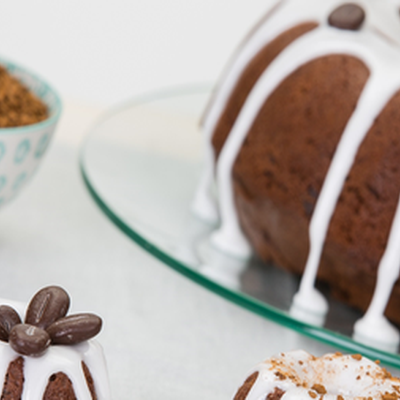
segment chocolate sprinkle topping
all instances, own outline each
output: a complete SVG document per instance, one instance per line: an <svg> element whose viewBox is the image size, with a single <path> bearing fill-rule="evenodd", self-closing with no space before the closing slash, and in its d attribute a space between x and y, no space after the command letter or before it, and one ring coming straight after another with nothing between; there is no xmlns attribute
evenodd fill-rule
<svg viewBox="0 0 400 400"><path fill-rule="evenodd" d="M330 14L328 21L330 25L339 29L348 30L352 30L354 31L360 29L364 21L365 17L365 13L363 9L358 5L349 3L338 7Z"/></svg>

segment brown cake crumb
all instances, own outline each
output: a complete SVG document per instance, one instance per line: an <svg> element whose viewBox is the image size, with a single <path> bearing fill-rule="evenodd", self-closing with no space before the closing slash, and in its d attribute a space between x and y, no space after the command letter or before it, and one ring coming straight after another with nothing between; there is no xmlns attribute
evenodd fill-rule
<svg viewBox="0 0 400 400"><path fill-rule="evenodd" d="M20 81L14 77L2 66L0 66L0 127L12 127L28 125L42 121L48 117L48 110L46 105L25 86Z"/></svg>
<svg viewBox="0 0 400 400"><path fill-rule="evenodd" d="M395 392L391 393L386 392L385 394L382 394L382 400L398 400L398 397L396 393Z"/></svg>
<svg viewBox="0 0 400 400"><path fill-rule="evenodd" d="M360 354L355 354L351 355L352 358L358 361L361 361L362 359L362 355Z"/></svg>
<svg viewBox="0 0 400 400"><path fill-rule="evenodd" d="M71 380L69 379L67 375L61 372L52 375L50 378L43 397L43 400L51 400L55 398L65 400L76 400L76 397ZM97 400L97 396L95 391L94 382L91 374L86 364L82 361L82 368L93 400Z"/></svg>
<svg viewBox="0 0 400 400"><path fill-rule="evenodd" d="M311 398L315 399L317 396L318 395L314 392L310 391L308 393Z"/></svg>
<svg viewBox="0 0 400 400"><path fill-rule="evenodd" d="M326 389L323 385L319 384L314 384L312 387L312 389L318 393L318 394L323 395L327 393Z"/></svg>
<svg viewBox="0 0 400 400"><path fill-rule="evenodd" d="M10 363L5 377L1 400L14 400L21 399L23 389L24 379L23 373L24 361L22 357L18 357L18 358Z"/></svg>
<svg viewBox="0 0 400 400"><path fill-rule="evenodd" d="M234 400L245 400L253 385L257 379L259 374L260 373L256 372L251 375L250 375L239 389L235 396Z"/></svg>
<svg viewBox="0 0 400 400"><path fill-rule="evenodd" d="M344 398L340 395L338 395L337 398L337 400L344 400Z"/></svg>
<svg viewBox="0 0 400 400"><path fill-rule="evenodd" d="M279 378L277 379L283 380L287 379L286 375L285 375L279 371L278 371L274 373L276 374L275 375Z"/></svg>
<svg viewBox="0 0 400 400"><path fill-rule="evenodd" d="M383 372L385 378L387 379L391 379L392 378L392 374L387 370L388 369L382 368L382 372Z"/></svg>
<svg viewBox="0 0 400 400"><path fill-rule="evenodd" d="M90 391L92 399L95 400L97 400L97 395L95 389L94 381L89 369L86 364L82 361L82 367L86 381Z"/></svg>
<svg viewBox="0 0 400 400"><path fill-rule="evenodd" d="M393 388L396 392L400 393L400 386L394 385L393 384Z"/></svg>
<svg viewBox="0 0 400 400"><path fill-rule="evenodd" d="M51 375L48 382L45 392L43 396L43 400L51 400L56 398L66 400L75 400L77 399L74 392L71 380L69 379L67 375L59 371L58 373Z"/></svg>
<svg viewBox="0 0 400 400"><path fill-rule="evenodd" d="M271 393L267 395L266 400L280 400L283 395L284 395L285 391L282 390L278 388L275 388L274 392Z"/></svg>

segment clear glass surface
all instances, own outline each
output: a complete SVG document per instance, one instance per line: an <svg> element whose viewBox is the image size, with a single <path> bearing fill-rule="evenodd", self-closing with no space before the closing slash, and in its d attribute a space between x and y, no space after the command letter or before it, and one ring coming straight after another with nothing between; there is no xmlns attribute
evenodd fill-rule
<svg viewBox="0 0 400 400"><path fill-rule="evenodd" d="M356 342L351 339L352 326L361 315L329 297L329 293L325 291L330 304L330 309L325 326L321 328L303 323L291 317L288 313L292 298L298 287L299 278L272 265L266 265L254 258L246 262L232 258L219 252L209 244L208 236L216 228L199 219L191 213L191 205L202 166L202 156L203 144L198 124L211 92L209 86L197 86L158 93L134 100L112 110L101 118L93 128L81 151L81 171L88 190L99 207L111 221L129 237L162 262L195 282L252 312L304 335L344 351L360 353L373 359L378 358L389 366L400 367L400 355L386 352Z"/></svg>

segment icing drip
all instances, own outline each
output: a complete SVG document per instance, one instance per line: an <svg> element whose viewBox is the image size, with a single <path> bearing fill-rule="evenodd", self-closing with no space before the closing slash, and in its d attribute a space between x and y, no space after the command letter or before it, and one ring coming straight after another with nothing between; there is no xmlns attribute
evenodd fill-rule
<svg viewBox="0 0 400 400"><path fill-rule="evenodd" d="M361 30L357 32L340 31L327 25L329 13L344 2L337 0L310 0L306 1L289 0L281 1L269 18L253 32L230 65L214 96L203 125L207 146L207 166L193 206L195 213L216 221L218 213L215 201L212 196L213 174L215 169L219 197L218 202L221 221L221 226L212 236L212 242L220 249L236 256L245 257L249 255L250 249L246 239L241 231L235 209L232 190L232 167L244 140L261 107L272 92L285 78L305 63L328 54L346 54L357 57L367 65L371 74L353 115L348 122L331 164L310 224L310 251L299 292L294 299L293 314L309 322L322 324L327 310L326 300L315 290L314 285L323 246L329 224L345 180L350 170L360 145L376 118L393 95L400 87L400 80L395 66L400 66L400 32L399 1L361 0L357 2L366 11L366 20ZM297 39L280 53L265 71L251 91L224 145L216 166L214 166L214 151L211 144L211 139L220 116L238 79L249 62L264 46L285 31L306 21L316 21L319 27ZM392 287L399 274L400 264L400 250L397 245L400 239L400 200L386 250L379 266L378 280L372 303L364 319L356 325L356 336L367 335L374 340L389 340L397 345L399 335L382 316ZM371 329L371 321L380 322L382 336L375 336L379 329Z"/></svg>
<svg viewBox="0 0 400 400"><path fill-rule="evenodd" d="M72 383L75 394L78 400L91 400L92 398L81 366L82 360L87 365L94 379L96 393L99 400L109 400L111 397L108 382L108 378L104 358L101 347L94 339L74 346L67 346L59 345L50 347L45 354L40 357L24 357L24 386L22 394L22 400L33 400L42 399L45 390L51 375L59 372L63 372L68 376ZM19 357L20 355L12 350L8 343L0 342L0 376L5 377L9 363Z"/></svg>
<svg viewBox="0 0 400 400"><path fill-rule="evenodd" d="M213 193L213 185L214 181L213 177L214 171L214 151L211 145L205 145L205 163L192 206L192 210L197 216L211 224L217 224L219 220L217 201ZM207 139L211 142L211 138Z"/></svg>
<svg viewBox="0 0 400 400"><path fill-rule="evenodd" d="M377 283L371 303L366 313L363 318L356 322L354 329L354 338L369 345L375 345L377 341L380 346L385 345L384 349L390 351L396 351L400 341L400 333L384 318L384 312L389 299L392 288L399 276L400 266L400 198L399 201L389 237L388 244L380 263L378 270Z"/></svg>
<svg viewBox="0 0 400 400"><path fill-rule="evenodd" d="M397 394L392 398L398 398L400 380L391 376L387 371L371 361L358 355L350 356L351 355L330 354L317 358L301 350L279 354L267 360L250 373L258 372L258 376L245 400L255 400L266 399L278 388L283 394L285 400L296 399L312 400L314 398L319 399L322 395L325 400L337 400L339 395L345 400L364 398L381 399L386 394Z"/></svg>

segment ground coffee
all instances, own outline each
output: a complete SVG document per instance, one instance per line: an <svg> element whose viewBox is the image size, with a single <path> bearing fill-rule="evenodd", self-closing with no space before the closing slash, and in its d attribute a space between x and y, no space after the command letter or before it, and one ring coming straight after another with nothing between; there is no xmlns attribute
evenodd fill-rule
<svg viewBox="0 0 400 400"><path fill-rule="evenodd" d="M0 128L21 126L33 124L41 121L47 118L48 114L48 110L46 105L25 86L8 72L3 66L0 66Z"/></svg>

